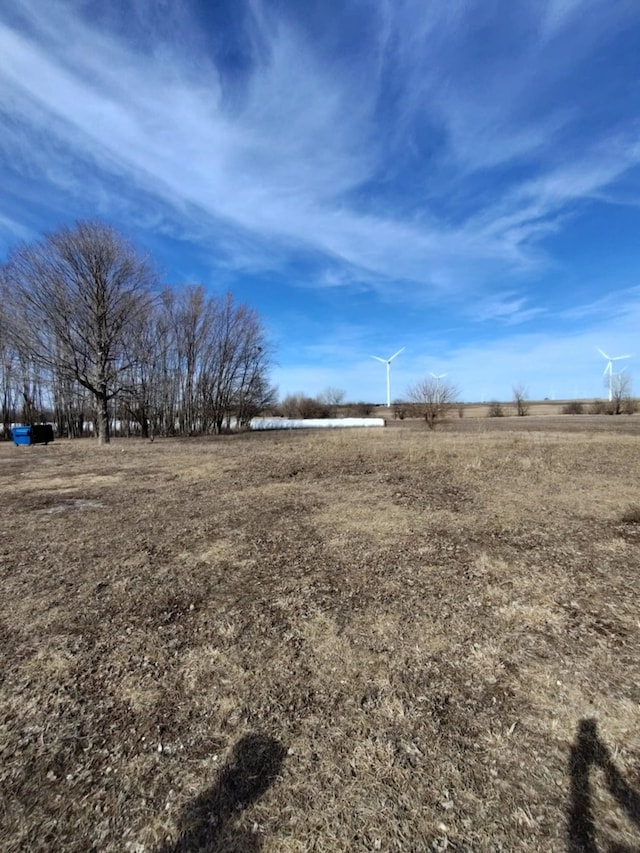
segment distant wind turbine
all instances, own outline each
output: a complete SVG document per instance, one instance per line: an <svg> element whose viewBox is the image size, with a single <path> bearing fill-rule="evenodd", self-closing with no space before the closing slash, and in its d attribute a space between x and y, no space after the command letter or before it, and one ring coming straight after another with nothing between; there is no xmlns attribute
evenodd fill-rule
<svg viewBox="0 0 640 853"><path fill-rule="evenodd" d="M388 359L384 359L376 356L370 356L374 359L386 365L386 376L387 398L387 407L389 408L391 404L390 379L390 366L392 361L403 351L404 351L405 347L403 347Z"/></svg>
<svg viewBox="0 0 640 853"><path fill-rule="evenodd" d="M432 372L430 372L431 377L433 377L436 383L436 394L439 395L440 389L440 380L447 376L447 374L446 373L440 374L436 374Z"/></svg>
<svg viewBox="0 0 640 853"><path fill-rule="evenodd" d="M447 376L447 374L446 373L440 374L438 375L430 371L430 375L436 380L438 384L440 380Z"/></svg>
<svg viewBox="0 0 640 853"><path fill-rule="evenodd" d="M612 402L613 392L613 362L618 360L627 359L631 357L630 355L625 355L614 357L608 356L603 350L598 348L598 352L607 360L607 364L604 369L603 376L609 375L609 402Z"/></svg>

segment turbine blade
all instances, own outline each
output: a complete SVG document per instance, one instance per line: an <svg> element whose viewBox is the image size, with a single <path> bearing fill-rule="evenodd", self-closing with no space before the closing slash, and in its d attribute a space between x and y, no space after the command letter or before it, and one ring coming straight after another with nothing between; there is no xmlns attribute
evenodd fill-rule
<svg viewBox="0 0 640 853"><path fill-rule="evenodd" d="M395 354L390 357L388 361L390 362L397 357L400 353L404 351L405 347L402 347L402 348L395 353Z"/></svg>
<svg viewBox="0 0 640 853"><path fill-rule="evenodd" d="M610 360L617 360L626 359L632 357L629 355L621 355L623 356L614 357Z"/></svg>
<svg viewBox="0 0 640 853"><path fill-rule="evenodd" d="M597 348L597 351L604 357L608 360L609 360L609 356L602 350L603 349Z"/></svg>
<svg viewBox="0 0 640 853"><path fill-rule="evenodd" d="M379 361L380 362L385 364L388 362L384 359L376 356L369 356L372 358Z"/></svg>

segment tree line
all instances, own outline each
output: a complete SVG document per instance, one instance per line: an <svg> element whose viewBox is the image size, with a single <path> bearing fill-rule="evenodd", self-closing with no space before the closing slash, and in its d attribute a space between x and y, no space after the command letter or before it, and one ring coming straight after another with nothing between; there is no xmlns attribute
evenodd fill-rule
<svg viewBox="0 0 640 853"><path fill-rule="evenodd" d="M162 287L152 262L115 229L99 221L88 221L58 230L33 243L18 245L0 267L0 403L4 436L12 422L52 421L59 436L80 437L90 421L101 443L108 443L115 423L124 433L136 432L146 437L219 433L233 424L243 425L275 400L276 392L269 384L271 349L259 314L247 305L236 303L231 295L208 295L203 286Z"/></svg>

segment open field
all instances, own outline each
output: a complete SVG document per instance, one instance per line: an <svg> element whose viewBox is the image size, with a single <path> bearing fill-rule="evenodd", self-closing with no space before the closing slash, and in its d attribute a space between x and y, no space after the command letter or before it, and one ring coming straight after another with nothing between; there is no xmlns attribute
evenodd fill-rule
<svg viewBox="0 0 640 853"><path fill-rule="evenodd" d="M640 417L455 419L444 432L430 433L417 421L376 430L242 435L211 440L116 441L104 449L89 440L23 448L0 444L2 609L0 613L0 848L4 851L282 851L618 851L640 851Z"/></svg>
<svg viewBox="0 0 640 853"><path fill-rule="evenodd" d="M494 421L509 422L513 425L514 421L525 421L529 418L536 421L543 417L561 417L565 424L568 417L579 418L589 418L592 424L601 423L603 428L613 428L600 416L592 416L588 414L571 416L563 414L563 408L567 405L573 403L582 403L585 413L588 413L593 403L593 398L583 400L561 400L533 401L527 402L528 416L518 417L515 405L508 401L500 403L504 416L500 418L490 418ZM472 403L453 403L451 407L454 417L458 408L462 408L464 419L488 419L490 410L490 404L485 402L474 402ZM371 414L384 416L389 420L394 419L393 408L388 409L384 406L375 408ZM606 406L606 400L601 400L602 404ZM615 425L614 429L619 429L619 425ZM639 401L635 400L637 406Z"/></svg>

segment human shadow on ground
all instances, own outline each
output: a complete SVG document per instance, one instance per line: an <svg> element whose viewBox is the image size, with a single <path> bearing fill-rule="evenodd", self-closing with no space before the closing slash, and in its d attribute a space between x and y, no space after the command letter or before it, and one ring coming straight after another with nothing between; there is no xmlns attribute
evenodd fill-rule
<svg viewBox="0 0 640 853"><path fill-rule="evenodd" d="M640 827L640 793L629 786L616 766L608 748L599 737L596 720L587 718L580 721L575 742L571 749L569 764L571 783L571 795L568 819L568 853L601 853L602 849L597 843L593 812L590 776L592 768L600 769L603 773L607 788L624 813L636 826ZM638 853L638 844L631 847L617 844L609 845L605 848L610 853Z"/></svg>
<svg viewBox="0 0 640 853"><path fill-rule="evenodd" d="M227 763L213 786L205 791L189 804L182 818L180 838L174 843L165 843L156 853L199 853L229 850L257 853L263 848L260 834L234 828L233 824L241 811L261 798L279 774L286 752L283 746L275 739L259 734L252 734L242 738L236 745Z"/></svg>

